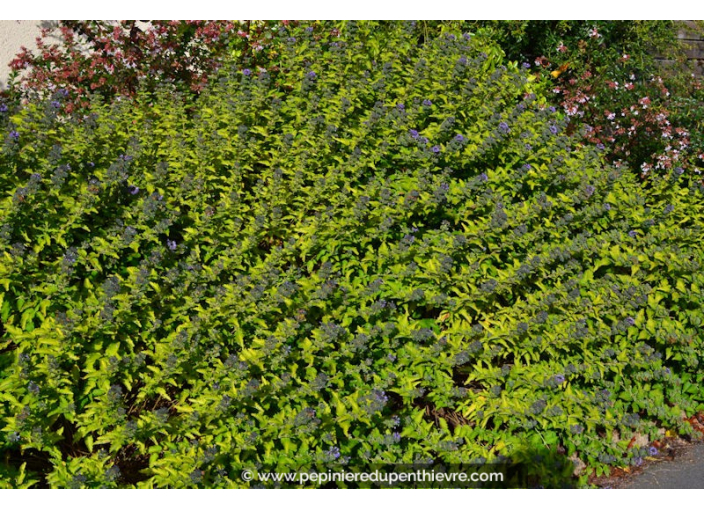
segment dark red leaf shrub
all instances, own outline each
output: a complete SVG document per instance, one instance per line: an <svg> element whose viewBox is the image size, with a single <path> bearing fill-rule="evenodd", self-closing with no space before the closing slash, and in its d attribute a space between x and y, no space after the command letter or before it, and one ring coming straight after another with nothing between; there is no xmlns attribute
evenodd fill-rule
<svg viewBox="0 0 704 510"><path fill-rule="evenodd" d="M37 38L38 51L34 53L24 47L9 66L20 73L19 82L15 83L15 90L25 97L60 92L67 97L61 106L68 112L87 106L90 93L98 93L106 99L122 95L132 97L140 85L153 89L158 83L174 83L180 91L197 93L203 89L210 75L222 65L222 57L228 52L231 35L237 33L235 22L190 20L184 21L153 20L141 23L134 21L60 21L58 27L43 29L41 37ZM58 37L61 43L51 42Z"/></svg>

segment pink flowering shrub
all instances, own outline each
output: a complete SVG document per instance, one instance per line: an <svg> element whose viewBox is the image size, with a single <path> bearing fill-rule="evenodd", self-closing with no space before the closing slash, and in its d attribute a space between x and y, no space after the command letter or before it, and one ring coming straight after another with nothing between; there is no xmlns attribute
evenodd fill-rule
<svg viewBox="0 0 704 510"><path fill-rule="evenodd" d="M552 72L550 76L558 82L552 90L558 97L565 114L570 117L573 131L579 129L585 140L607 151L609 159L618 165L626 164L645 175L652 171L660 173L687 166L687 158L690 154L690 134L687 129L675 125L671 122L669 109L671 94L660 76L638 77L628 65L629 56L625 54L612 67L602 71L587 68L578 75ZM546 68L551 69L549 63Z"/></svg>
<svg viewBox="0 0 704 510"><path fill-rule="evenodd" d="M673 21L519 21L464 22L464 29L488 31L500 44L509 59L520 62L545 81L553 95L548 100L559 105L565 116L569 118L569 131L581 134L585 141L599 147L613 164L627 166L641 174L692 171L698 174L704 166L704 143L700 140L704 115L701 88L689 73L676 66L667 72L656 64L654 54L677 60L684 58L684 49L677 39L678 23Z"/></svg>
<svg viewBox="0 0 704 510"><path fill-rule="evenodd" d="M681 116L674 123L670 111L681 96L673 96L669 90L668 81L652 72L659 69L644 64L642 55L635 59L627 53L614 55L616 48L607 44L596 27L589 30L586 35L569 46L561 41L555 48L550 59L543 56L535 59L534 65L542 76L554 82L552 89L564 112L570 119L571 131L579 132L586 141L606 151L608 159L618 166L627 165L645 176L652 172L661 173L674 172L680 175L686 168L701 173L696 161L702 159L701 150L691 146L691 133Z"/></svg>

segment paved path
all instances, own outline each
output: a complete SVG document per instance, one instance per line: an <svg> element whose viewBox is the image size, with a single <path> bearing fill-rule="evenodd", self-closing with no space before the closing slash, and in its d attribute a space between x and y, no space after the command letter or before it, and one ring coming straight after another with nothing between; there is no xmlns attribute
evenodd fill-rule
<svg viewBox="0 0 704 510"><path fill-rule="evenodd" d="M650 464L644 468L642 472L634 476L619 487L626 489L704 489L704 444L695 444L684 448L674 460L664 460Z"/></svg>

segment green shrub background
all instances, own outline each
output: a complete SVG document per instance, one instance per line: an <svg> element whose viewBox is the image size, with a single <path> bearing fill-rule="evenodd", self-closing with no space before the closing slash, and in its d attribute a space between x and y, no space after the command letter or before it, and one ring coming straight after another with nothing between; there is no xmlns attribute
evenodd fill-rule
<svg viewBox="0 0 704 510"><path fill-rule="evenodd" d="M644 187L631 172L608 167L599 151L565 135L566 120L539 99L541 91L524 69L503 63L503 52L484 38L449 33L420 45L410 24L349 24L340 37L317 40L300 25L285 42L275 73L229 65L198 100L184 99L168 89L107 105L96 102L84 118L64 118L49 101L0 114L0 303L0 485L10 487L242 487L241 470L288 471L314 464L332 466L406 463L533 462L535 482L548 486L586 482L586 475L639 462L650 453L630 440L637 434L657 439L665 429L686 435L693 431L684 418L701 410L702 189L684 176L655 179ZM555 453L587 462L591 470L571 481L571 469L535 461Z"/></svg>

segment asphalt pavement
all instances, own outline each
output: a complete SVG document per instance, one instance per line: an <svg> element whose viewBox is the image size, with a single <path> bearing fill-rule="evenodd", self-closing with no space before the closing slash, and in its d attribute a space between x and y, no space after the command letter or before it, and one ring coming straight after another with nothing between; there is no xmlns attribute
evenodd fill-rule
<svg viewBox="0 0 704 510"><path fill-rule="evenodd" d="M634 475L624 482L619 488L628 489L704 489L704 444L692 444L682 449L674 459L648 463L640 473Z"/></svg>

